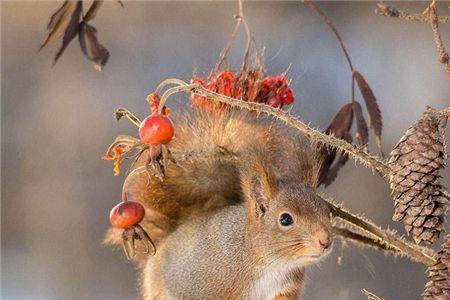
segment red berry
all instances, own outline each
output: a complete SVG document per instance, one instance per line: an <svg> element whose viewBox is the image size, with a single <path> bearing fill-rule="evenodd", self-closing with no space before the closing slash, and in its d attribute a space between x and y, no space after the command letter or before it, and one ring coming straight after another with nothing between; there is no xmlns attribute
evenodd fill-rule
<svg viewBox="0 0 450 300"><path fill-rule="evenodd" d="M139 130L139 135L143 143L147 145L153 145L166 144L170 142L174 135L174 127L171 121L167 116L158 114L153 114L144 119L141 124Z"/></svg>
<svg viewBox="0 0 450 300"><path fill-rule="evenodd" d="M145 213L145 209L140 203L132 201L126 201L120 203L113 208L110 213L110 221L113 226L117 228L125 229L137 224L144 218Z"/></svg>

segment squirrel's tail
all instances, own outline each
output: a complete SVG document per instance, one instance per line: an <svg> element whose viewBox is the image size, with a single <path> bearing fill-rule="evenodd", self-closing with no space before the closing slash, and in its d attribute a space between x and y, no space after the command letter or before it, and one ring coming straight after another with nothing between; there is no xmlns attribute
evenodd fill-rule
<svg viewBox="0 0 450 300"><path fill-rule="evenodd" d="M249 142L254 140L265 141L269 144L271 140L268 136L275 130L271 121L252 113L241 111L225 111L218 113L211 113L195 108L192 112L171 116L175 126L175 136L169 145L171 153L176 161L168 164L164 180L162 181L142 171L148 154L144 153L135 165L132 170L140 168L141 172L130 172L126 181L126 189L127 199L142 203L146 209L146 216L141 224L158 245L158 237L162 237L183 222L185 218L193 213L199 213L240 201L241 195L239 173L236 157L248 147ZM110 229L105 238L107 244L117 245L121 243L120 230Z"/></svg>

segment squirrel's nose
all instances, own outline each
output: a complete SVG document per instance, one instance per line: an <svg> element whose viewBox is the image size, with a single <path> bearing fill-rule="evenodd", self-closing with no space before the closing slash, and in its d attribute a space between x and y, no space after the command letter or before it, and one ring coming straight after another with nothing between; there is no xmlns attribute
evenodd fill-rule
<svg viewBox="0 0 450 300"><path fill-rule="evenodd" d="M323 250L326 250L331 247L332 241L331 237L328 231L323 229L320 229L316 234L317 241L320 246Z"/></svg>

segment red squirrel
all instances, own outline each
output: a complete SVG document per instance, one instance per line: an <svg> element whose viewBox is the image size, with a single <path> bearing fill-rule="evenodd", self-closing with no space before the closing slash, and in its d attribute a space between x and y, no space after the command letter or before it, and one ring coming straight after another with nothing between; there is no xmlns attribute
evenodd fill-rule
<svg viewBox="0 0 450 300"><path fill-rule="evenodd" d="M146 216L141 224L155 242L156 252L155 256L139 255L137 260L142 268L143 278L142 292L145 299L275 299L296 299L300 296L305 267L318 261L330 252L332 241L331 235L330 212L326 202L316 194L324 153L322 148L312 144L291 130L271 119L248 112L229 111L213 114L197 110L191 114L173 118L175 126L176 137L170 144L170 150L197 153L221 153L219 149L226 149L229 156L220 155L181 161L169 164L163 181L150 177L144 171L127 180L126 190L128 199L142 203L146 209ZM119 244L121 240L118 232L113 229L107 234L106 241L111 244ZM139 168L146 159L142 158L135 168Z"/></svg>

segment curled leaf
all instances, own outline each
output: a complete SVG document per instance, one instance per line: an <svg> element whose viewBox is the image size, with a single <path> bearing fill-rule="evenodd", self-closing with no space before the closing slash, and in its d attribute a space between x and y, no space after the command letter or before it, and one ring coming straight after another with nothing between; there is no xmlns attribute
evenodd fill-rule
<svg viewBox="0 0 450 300"><path fill-rule="evenodd" d="M369 85L365 79L358 71L354 70L353 75L357 83L363 97L365 101L366 106L369 116L369 125L373 130L375 135L377 146L381 155L381 145L382 123L382 118L380 110L375 96L372 90Z"/></svg>
<svg viewBox="0 0 450 300"><path fill-rule="evenodd" d="M119 135L115 140L109 147L106 153L103 157L103 159L108 160L115 160L114 165L114 175L117 176L120 174L120 170L121 168L124 155L128 153L134 149L138 148L142 145L139 139L130 136L124 135Z"/></svg>
<svg viewBox="0 0 450 300"><path fill-rule="evenodd" d="M360 143L360 145L364 146L368 144L368 128L365 120L363 115L361 106L358 101L354 101L353 104L353 112L355 117L356 125L356 137L355 135L356 140Z"/></svg>
<svg viewBox="0 0 450 300"><path fill-rule="evenodd" d="M109 51L102 45L98 42L97 35L97 30L92 26L83 21L80 26L81 28L79 32L79 41L81 49L84 55L90 60L94 62L94 66L96 70L101 71L107 62L109 58Z"/></svg>

